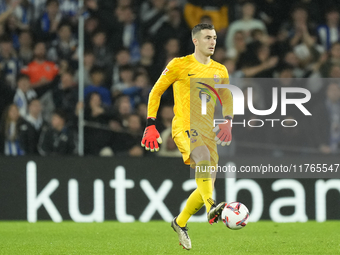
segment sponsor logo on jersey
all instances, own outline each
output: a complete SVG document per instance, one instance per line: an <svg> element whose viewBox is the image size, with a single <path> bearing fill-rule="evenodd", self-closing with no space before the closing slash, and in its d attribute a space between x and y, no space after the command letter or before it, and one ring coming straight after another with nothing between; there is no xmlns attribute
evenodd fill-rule
<svg viewBox="0 0 340 255"><path fill-rule="evenodd" d="M220 76L218 74L214 74L214 80L216 83L220 82Z"/></svg>

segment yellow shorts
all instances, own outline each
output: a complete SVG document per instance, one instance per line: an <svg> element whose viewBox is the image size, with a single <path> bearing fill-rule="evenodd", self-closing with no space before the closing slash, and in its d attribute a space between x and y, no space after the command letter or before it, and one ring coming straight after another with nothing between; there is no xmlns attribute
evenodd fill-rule
<svg viewBox="0 0 340 255"><path fill-rule="evenodd" d="M183 160L185 164L189 165L193 168L195 168L195 162L191 162L190 159L190 155L193 150L197 147L205 145L208 149L210 153L211 166L216 165L217 165L219 157L217 151L217 145L215 140L213 139L209 139L199 134L196 130L192 129L191 128L191 132L187 131L183 131L178 134L173 138L178 148L182 154Z"/></svg>

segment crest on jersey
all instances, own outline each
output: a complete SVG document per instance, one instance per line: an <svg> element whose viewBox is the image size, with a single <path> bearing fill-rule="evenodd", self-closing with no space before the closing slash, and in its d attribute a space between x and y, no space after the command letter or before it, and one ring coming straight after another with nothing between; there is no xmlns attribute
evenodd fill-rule
<svg viewBox="0 0 340 255"><path fill-rule="evenodd" d="M196 87L201 90L200 91L199 96L202 101L202 93L207 94L207 102L209 102L211 98L214 102L216 105L216 99L212 94L212 92L216 96L222 106L222 102L220 97L215 89L211 86L205 83L201 82L197 82L197 83L202 85L205 87Z"/></svg>
<svg viewBox="0 0 340 255"><path fill-rule="evenodd" d="M208 101L209 103L212 97L214 101L216 104L214 97L213 98L210 92L207 88L203 88L199 87L197 88L200 89L199 93L199 97L202 101L202 94L206 94L207 103Z"/></svg>
<svg viewBox="0 0 340 255"><path fill-rule="evenodd" d="M191 143L195 143L197 140L197 139L193 137L189 140L191 140Z"/></svg>
<svg viewBox="0 0 340 255"><path fill-rule="evenodd" d="M218 74L214 74L214 80L216 83L220 82L220 76Z"/></svg>
<svg viewBox="0 0 340 255"><path fill-rule="evenodd" d="M169 70L167 67L162 73L162 75L166 75L166 74Z"/></svg>

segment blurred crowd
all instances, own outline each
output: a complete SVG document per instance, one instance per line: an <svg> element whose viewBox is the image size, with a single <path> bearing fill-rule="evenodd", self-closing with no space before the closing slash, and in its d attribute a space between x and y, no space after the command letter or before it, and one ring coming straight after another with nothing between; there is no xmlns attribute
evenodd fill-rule
<svg viewBox="0 0 340 255"><path fill-rule="evenodd" d="M71 155L77 153L78 138L77 133L79 112L83 108L85 117L84 146L85 155L120 156L181 156L171 136L171 121L173 117L173 96L171 86L163 95L157 121L157 127L164 141L159 152L155 155L145 151L140 145L147 115L148 94L164 68L172 58L194 53L190 30L198 23L214 24L218 37L213 59L228 67L230 83L239 86L247 96L249 83L253 88L253 106L257 109L269 109L272 104L272 87L304 87L311 92L312 98L306 105L313 117L303 118L298 108L288 110L284 119L302 119L295 128L285 128L280 125L257 128L247 125L233 128L233 143L225 153L231 155L298 155L314 153L325 154L340 153L340 4L338 0L159 0L84 0L84 9L78 10L78 0L0 0L0 154L11 155ZM78 23L79 15L85 15L84 83L85 102L78 102ZM261 119L253 115L246 104L245 115L242 120ZM234 120L243 122L237 115Z"/></svg>

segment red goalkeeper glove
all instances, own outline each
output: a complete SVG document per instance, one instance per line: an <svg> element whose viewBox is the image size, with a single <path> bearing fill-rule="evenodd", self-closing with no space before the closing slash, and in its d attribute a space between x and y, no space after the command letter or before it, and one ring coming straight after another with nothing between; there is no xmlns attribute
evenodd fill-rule
<svg viewBox="0 0 340 255"><path fill-rule="evenodd" d="M227 118L226 122L222 124L217 125L213 130L214 132L218 132L216 131L220 130L218 134L216 134L215 140L217 144L221 144L221 146L230 145L232 139L231 128L232 130L231 122L231 118Z"/></svg>
<svg viewBox="0 0 340 255"><path fill-rule="evenodd" d="M148 118L147 121L147 126L145 129L142 140L141 145L143 148L144 146L146 150L150 150L151 152L160 150L159 149L159 144L163 143L162 142L160 135L155 126L155 119L153 118Z"/></svg>

